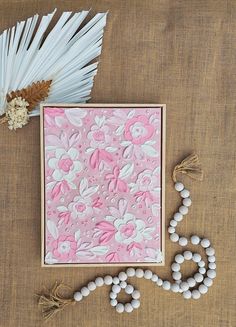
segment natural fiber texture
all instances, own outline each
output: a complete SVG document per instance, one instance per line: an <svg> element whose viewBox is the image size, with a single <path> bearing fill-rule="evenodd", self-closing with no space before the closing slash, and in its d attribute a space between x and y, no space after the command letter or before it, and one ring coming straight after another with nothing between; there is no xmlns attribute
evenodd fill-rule
<svg viewBox="0 0 236 327"><path fill-rule="evenodd" d="M73 298L65 298L61 292L64 288L69 289L69 287L61 283L58 284L57 281L51 291L45 292L45 294L39 295L39 298L38 303L42 310L43 316L46 320L52 317L59 311L63 309L67 306L76 302Z"/></svg>
<svg viewBox="0 0 236 327"><path fill-rule="evenodd" d="M140 308L130 314L118 314L107 301L108 287L102 287L77 305L68 306L64 311L43 324L37 301L33 293L42 289L42 284L51 285L57 280L62 280L76 290L98 275L115 275L120 271L120 267L60 268L41 268L40 263L40 185L39 118L31 118L30 123L15 133L10 132L7 127L0 126L0 217L1 221L0 236L0 296L1 302L0 327L180 327L236 327L235 294L235 278L236 262L235 258L236 176L236 116L235 106L236 102L236 0L175 0L136 0L122 1L100 0L66 1L52 0L2 0L0 4L0 26L1 30L37 13L44 14L56 6L62 11L92 8L91 17L98 11L109 11L101 59L92 94L92 103L167 103L166 202L166 227L180 200L173 189L171 175L177 159L195 150L204 165L204 170L207 176L202 183L192 183L187 177L185 186L190 188L193 202L188 218L180 228L181 232L207 235L217 251L217 277L213 287L198 301L187 301L173 292L165 292L144 280L131 280L142 293ZM166 266L152 268L159 276L171 278L169 267L175 253L181 248L166 239ZM196 267L191 262L181 265L182 276L189 276ZM190 245L192 251L198 251L199 247Z"/></svg>
<svg viewBox="0 0 236 327"><path fill-rule="evenodd" d="M43 81L45 80L41 81L38 81L27 87L20 90L13 91L9 94L7 96L7 102L9 102L13 99L17 97L21 97L21 98L26 100L29 104L28 108L27 106L28 111L30 111L34 109L39 103L43 101L49 96L50 88L52 81L53 80Z"/></svg>
<svg viewBox="0 0 236 327"><path fill-rule="evenodd" d="M203 179L203 171L200 164L198 156L196 154L192 154L187 157L179 164L175 166L172 176L173 181L176 182L177 180L177 175L180 174L185 174L193 179L202 181Z"/></svg>
<svg viewBox="0 0 236 327"><path fill-rule="evenodd" d="M8 120L5 114L1 117L0 118L0 124L8 123L7 122Z"/></svg>

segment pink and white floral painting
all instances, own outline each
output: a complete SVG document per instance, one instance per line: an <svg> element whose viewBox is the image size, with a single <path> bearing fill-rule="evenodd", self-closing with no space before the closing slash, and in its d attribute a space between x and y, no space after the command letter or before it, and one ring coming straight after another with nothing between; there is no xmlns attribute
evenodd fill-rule
<svg viewBox="0 0 236 327"><path fill-rule="evenodd" d="M162 108L157 107L145 108L106 108L96 107L66 108L44 107L43 114L44 141L45 213L45 264L112 263L162 263L162 222L161 207L162 197L161 193L162 131Z"/></svg>

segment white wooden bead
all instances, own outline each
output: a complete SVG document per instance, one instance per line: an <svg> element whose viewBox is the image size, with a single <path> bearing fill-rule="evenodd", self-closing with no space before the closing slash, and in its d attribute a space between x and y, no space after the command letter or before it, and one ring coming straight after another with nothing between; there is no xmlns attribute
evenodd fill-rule
<svg viewBox="0 0 236 327"><path fill-rule="evenodd" d="M191 260L192 258L192 252L190 251L184 251L183 256L184 254L184 259L187 260Z"/></svg>
<svg viewBox="0 0 236 327"><path fill-rule="evenodd" d="M127 285L127 282L125 281L121 281L119 285L120 285L121 289L125 289Z"/></svg>
<svg viewBox="0 0 236 327"><path fill-rule="evenodd" d="M216 269L216 264L214 262L210 262L208 265L209 269L214 269L212 270Z"/></svg>
<svg viewBox="0 0 236 327"><path fill-rule="evenodd" d="M181 274L179 271L177 272L173 272L172 275L173 279L177 281L180 280L181 280L182 275Z"/></svg>
<svg viewBox="0 0 236 327"><path fill-rule="evenodd" d="M87 286L89 290L90 291L94 291L96 289L96 285L95 282L91 281L92 282L89 282Z"/></svg>
<svg viewBox="0 0 236 327"><path fill-rule="evenodd" d="M116 299L111 299L110 302L111 306L115 307L117 304L118 303Z"/></svg>
<svg viewBox="0 0 236 327"><path fill-rule="evenodd" d="M185 246L189 243L188 242L187 238L183 237L180 237L179 240L179 245L181 246Z"/></svg>
<svg viewBox="0 0 236 327"><path fill-rule="evenodd" d="M151 270L145 270L144 273L144 278L149 280L150 279L151 279L153 274Z"/></svg>
<svg viewBox="0 0 236 327"><path fill-rule="evenodd" d="M140 292L138 290L134 290L132 294L132 298L136 300L138 300L140 297Z"/></svg>
<svg viewBox="0 0 236 327"><path fill-rule="evenodd" d="M189 284L186 282L181 282L180 285L181 290L183 291L187 291L189 288Z"/></svg>
<svg viewBox="0 0 236 327"><path fill-rule="evenodd" d="M113 284L119 284L120 281L118 277L116 276L114 277L113 278Z"/></svg>
<svg viewBox="0 0 236 327"><path fill-rule="evenodd" d="M184 189L184 185L180 182L176 182L175 185L175 190L179 192L180 192Z"/></svg>
<svg viewBox="0 0 236 327"><path fill-rule="evenodd" d="M202 239L201 242L201 246L204 248L208 248L210 245L210 241L207 239Z"/></svg>
<svg viewBox="0 0 236 327"><path fill-rule="evenodd" d="M131 302L131 304L134 309L138 309L140 305L140 301L136 299L133 299Z"/></svg>
<svg viewBox="0 0 236 327"><path fill-rule="evenodd" d="M136 268L135 274L137 278L142 278L144 276L144 272L143 269L138 268L137 270Z"/></svg>
<svg viewBox="0 0 236 327"><path fill-rule="evenodd" d="M121 287L118 285L113 285L112 288L112 292L117 293L119 293L121 291Z"/></svg>
<svg viewBox="0 0 236 327"><path fill-rule="evenodd" d="M190 194L191 193L187 190L185 189L187 188L183 189L180 193L180 196L185 199L186 198L188 198Z"/></svg>
<svg viewBox="0 0 236 327"><path fill-rule="evenodd" d="M111 285L113 281L113 280L112 276L108 275L104 277L104 281L105 285Z"/></svg>
<svg viewBox="0 0 236 327"><path fill-rule="evenodd" d="M187 282L190 288L191 287L192 288L193 286L194 288L196 284L196 280L194 278L190 277L187 279Z"/></svg>
<svg viewBox="0 0 236 327"><path fill-rule="evenodd" d="M186 215L188 212L188 207L182 205L182 206L179 207L179 211L182 215Z"/></svg>
<svg viewBox="0 0 236 327"><path fill-rule="evenodd" d="M163 289L168 290L170 290L171 285L169 281L163 281L163 286L162 284Z"/></svg>
<svg viewBox="0 0 236 327"><path fill-rule="evenodd" d="M95 282L96 286L100 287L104 285L104 279L101 277L97 277L95 280Z"/></svg>
<svg viewBox="0 0 236 327"><path fill-rule="evenodd" d="M170 234L175 233L175 228L171 226L169 228L168 226L168 231Z"/></svg>
<svg viewBox="0 0 236 327"><path fill-rule="evenodd" d="M215 256L210 256L209 255L208 260L210 263L214 263L216 259Z"/></svg>
<svg viewBox="0 0 236 327"><path fill-rule="evenodd" d="M125 289L126 294L132 294L134 291L134 287L132 285L128 284Z"/></svg>
<svg viewBox="0 0 236 327"><path fill-rule="evenodd" d="M125 307L125 312L130 313L132 312L134 308L132 307L131 303L126 303L124 307Z"/></svg>
<svg viewBox="0 0 236 327"><path fill-rule="evenodd" d="M182 254L177 254L175 257L175 261L180 264L182 264L184 262L184 258Z"/></svg>
<svg viewBox="0 0 236 327"><path fill-rule="evenodd" d="M194 278L198 284L199 283L202 282L204 278L202 274L198 273L196 273L195 275L194 273Z"/></svg>
<svg viewBox="0 0 236 327"><path fill-rule="evenodd" d="M201 267L205 267L205 262L202 260L198 262L198 266Z"/></svg>
<svg viewBox="0 0 236 327"><path fill-rule="evenodd" d="M201 261L201 255L197 253L194 253L192 259L193 261L197 263Z"/></svg>
<svg viewBox="0 0 236 327"><path fill-rule="evenodd" d="M212 256L215 255L215 252L214 248L210 247L206 249L206 253L208 256Z"/></svg>
<svg viewBox="0 0 236 327"><path fill-rule="evenodd" d="M135 269L131 267L127 269L126 272L126 273L128 277L132 277L135 276Z"/></svg>
<svg viewBox="0 0 236 327"><path fill-rule="evenodd" d="M175 272L180 271L180 264L179 264L175 262L171 265L171 268L174 273Z"/></svg>
<svg viewBox="0 0 236 327"><path fill-rule="evenodd" d="M73 296L75 301L79 302L80 301L81 301L83 297L81 293L82 292L75 292Z"/></svg>
<svg viewBox="0 0 236 327"><path fill-rule="evenodd" d="M110 299L116 299L117 297L117 293L111 292L110 291L109 297L110 295Z"/></svg>
<svg viewBox="0 0 236 327"><path fill-rule="evenodd" d="M184 206L189 207L190 207L192 203L191 199L187 197L188 198L184 198L182 203L183 203Z"/></svg>
<svg viewBox="0 0 236 327"><path fill-rule="evenodd" d="M196 245L200 243L200 239L197 235L193 235L191 238L191 243L194 245Z"/></svg>
<svg viewBox="0 0 236 327"><path fill-rule="evenodd" d="M176 222L180 222L183 218L183 216L180 212L176 212L178 213L175 213L173 217Z"/></svg>
<svg viewBox="0 0 236 327"><path fill-rule="evenodd" d="M199 299L201 295L201 293L197 290L193 290L192 293L192 298L195 299Z"/></svg>
<svg viewBox="0 0 236 327"><path fill-rule="evenodd" d="M179 285L176 283L175 283L171 285L171 290L175 293L179 292Z"/></svg>
<svg viewBox="0 0 236 327"><path fill-rule="evenodd" d="M204 275L206 273L206 269L204 267L200 267L198 270L200 274Z"/></svg>
<svg viewBox="0 0 236 327"><path fill-rule="evenodd" d="M89 295L90 293L89 289L86 287L82 287L80 293L81 291L81 294L85 297Z"/></svg>
<svg viewBox="0 0 236 327"><path fill-rule="evenodd" d="M214 279L216 276L216 271L211 269L207 271L207 276L212 279Z"/></svg>
<svg viewBox="0 0 236 327"><path fill-rule="evenodd" d="M158 278L159 277L155 274L153 274L151 279L153 282L157 282Z"/></svg>
<svg viewBox="0 0 236 327"><path fill-rule="evenodd" d="M183 189L180 193L181 197L184 198L188 198L190 196L190 192L186 189Z"/></svg>
<svg viewBox="0 0 236 327"><path fill-rule="evenodd" d="M156 283L158 286L162 286L163 282L164 281L160 278L159 278Z"/></svg>
<svg viewBox="0 0 236 327"><path fill-rule="evenodd" d="M201 284L198 289L201 294L206 294L208 290L208 287L206 285L202 284Z"/></svg>
<svg viewBox="0 0 236 327"><path fill-rule="evenodd" d="M212 286L213 282L211 278L207 277L203 280L203 283L208 287Z"/></svg>
<svg viewBox="0 0 236 327"><path fill-rule="evenodd" d="M127 278L127 274L124 272L120 272L118 275L118 277L120 280L121 281L125 281Z"/></svg>
<svg viewBox="0 0 236 327"><path fill-rule="evenodd" d="M122 303L118 303L116 306L116 310L119 314L120 313L124 312L124 305Z"/></svg>
<svg viewBox="0 0 236 327"><path fill-rule="evenodd" d="M183 297L186 299L190 299L191 297L191 291L189 290L183 292Z"/></svg>
<svg viewBox="0 0 236 327"><path fill-rule="evenodd" d="M177 242L179 239L179 235L176 233L174 233L170 235L170 238L172 242Z"/></svg>
<svg viewBox="0 0 236 327"><path fill-rule="evenodd" d="M173 219L170 221L170 226L175 227L177 226L177 221Z"/></svg>

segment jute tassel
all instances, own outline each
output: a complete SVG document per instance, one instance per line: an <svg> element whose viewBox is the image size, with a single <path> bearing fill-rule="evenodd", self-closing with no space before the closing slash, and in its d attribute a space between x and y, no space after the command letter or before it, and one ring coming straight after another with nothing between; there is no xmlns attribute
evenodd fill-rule
<svg viewBox="0 0 236 327"><path fill-rule="evenodd" d="M44 294L38 295L39 297L38 303L42 310L43 316L46 320L54 316L57 312L62 310L63 309L67 306L76 302L73 298L66 298L61 294L61 290L64 288L65 289L69 289L69 287L61 283L58 284L57 281L51 291L48 291L48 294Z"/></svg>
<svg viewBox="0 0 236 327"><path fill-rule="evenodd" d="M179 173L188 175L190 177L193 179L202 181L203 179L203 171L200 164L198 156L196 154L192 154L187 157L179 164L175 166L173 173L172 178L174 182L177 182L177 176Z"/></svg>

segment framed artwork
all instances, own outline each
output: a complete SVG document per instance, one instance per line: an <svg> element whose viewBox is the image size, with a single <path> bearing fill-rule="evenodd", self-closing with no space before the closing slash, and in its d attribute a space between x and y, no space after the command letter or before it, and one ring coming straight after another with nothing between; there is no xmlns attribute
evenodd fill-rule
<svg viewBox="0 0 236 327"><path fill-rule="evenodd" d="M165 105L159 104L41 104L41 145L42 225L42 267L118 265L122 266L129 265L164 265L165 166Z"/></svg>

